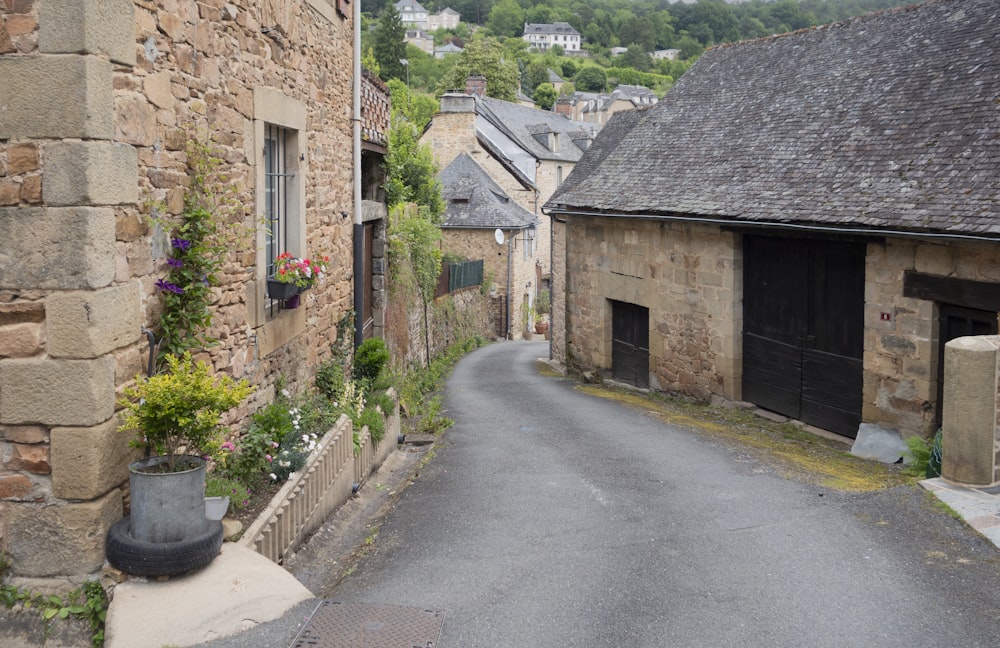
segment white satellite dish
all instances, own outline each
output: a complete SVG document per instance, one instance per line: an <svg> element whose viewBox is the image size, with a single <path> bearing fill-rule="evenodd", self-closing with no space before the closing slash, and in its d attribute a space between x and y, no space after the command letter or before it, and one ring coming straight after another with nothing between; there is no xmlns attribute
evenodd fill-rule
<svg viewBox="0 0 1000 648"><path fill-rule="evenodd" d="M497 244L503 244L505 240L505 237L503 232L500 228L496 228L494 233L494 237Z"/></svg>

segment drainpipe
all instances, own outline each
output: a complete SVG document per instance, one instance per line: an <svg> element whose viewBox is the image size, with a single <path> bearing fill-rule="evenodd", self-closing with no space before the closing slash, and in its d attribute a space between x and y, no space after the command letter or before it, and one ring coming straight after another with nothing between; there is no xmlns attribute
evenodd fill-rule
<svg viewBox="0 0 1000 648"><path fill-rule="evenodd" d="M507 280L506 301L506 339L512 339L511 328L511 314L510 310L511 302L512 276L511 278L512 264L512 248L513 238L508 236Z"/></svg>
<svg viewBox="0 0 1000 648"><path fill-rule="evenodd" d="M554 357L552 347L553 347L552 332L555 326L555 309L553 305L556 286L555 285L555 279L554 265L555 261L554 252L554 231L556 220L554 217L550 217L550 286L549 290L550 310L550 328L549 361L553 360Z"/></svg>
<svg viewBox="0 0 1000 648"><path fill-rule="evenodd" d="M355 324L354 343L355 348L359 347L363 340L364 294L364 227L362 218L361 145L361 35L360 31L361 21L361 2L356 0L353 4L353 126L353 191L354 213L353 233L354 319Z"/></svg>

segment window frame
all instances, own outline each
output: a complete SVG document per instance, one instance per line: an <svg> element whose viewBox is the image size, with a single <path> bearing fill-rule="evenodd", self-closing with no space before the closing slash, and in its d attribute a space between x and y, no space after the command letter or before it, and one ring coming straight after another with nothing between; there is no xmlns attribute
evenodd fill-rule
<svg viewBox="0 0 1000 648"><path fill-rule="evenodd" d="M265 151L269 129L277 128L284 141L283 172L285 194L282 200L285 227L284 242L279 242L273 249L274 257L285 250L299 257L306 254L306 201L305 186L308 173L307 138L307 105L272 88L254 87L253 143L248 155L254 167L255 193L255 269L254 278L248 288L248 318L257 338L259 356L264 357L305 331L305 307L297 309L276 309L268 298L266 288L269 265L268 224L265 219L268 212L268 170L265 166Z"/></svg>

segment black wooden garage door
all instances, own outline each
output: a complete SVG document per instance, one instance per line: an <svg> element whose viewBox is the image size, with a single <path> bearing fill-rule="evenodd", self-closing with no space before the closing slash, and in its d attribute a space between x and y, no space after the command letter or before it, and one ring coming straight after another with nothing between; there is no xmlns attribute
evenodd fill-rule
<svg viewBox="0 0 1000 648"><path fill-rule="evenodd" d="M843 435L855 438L861 418L865 247L862 243L746 236L744 242L743 398L762 407Z"/></svg>

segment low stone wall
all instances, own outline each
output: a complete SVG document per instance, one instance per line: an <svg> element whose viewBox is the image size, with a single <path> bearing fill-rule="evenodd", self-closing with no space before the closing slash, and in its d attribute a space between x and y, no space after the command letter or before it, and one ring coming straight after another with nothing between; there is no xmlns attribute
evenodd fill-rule
<svg viewBox="0 0 1000 648"><path fill-rule="evenodd" d="M353 456L353 429L349 419L342 415L335 426L324 436L304 467L282 487L265 510L240 538L239 544L253 549L262 555L279 564L321 526L326 518L350 498L355 484L360 484L381 464L396 447L400 428L400 416L398 402L392 413L386 417L385 435L379 443L373 443L367 427L363 428L361 434L361 453Z"/></svg>

